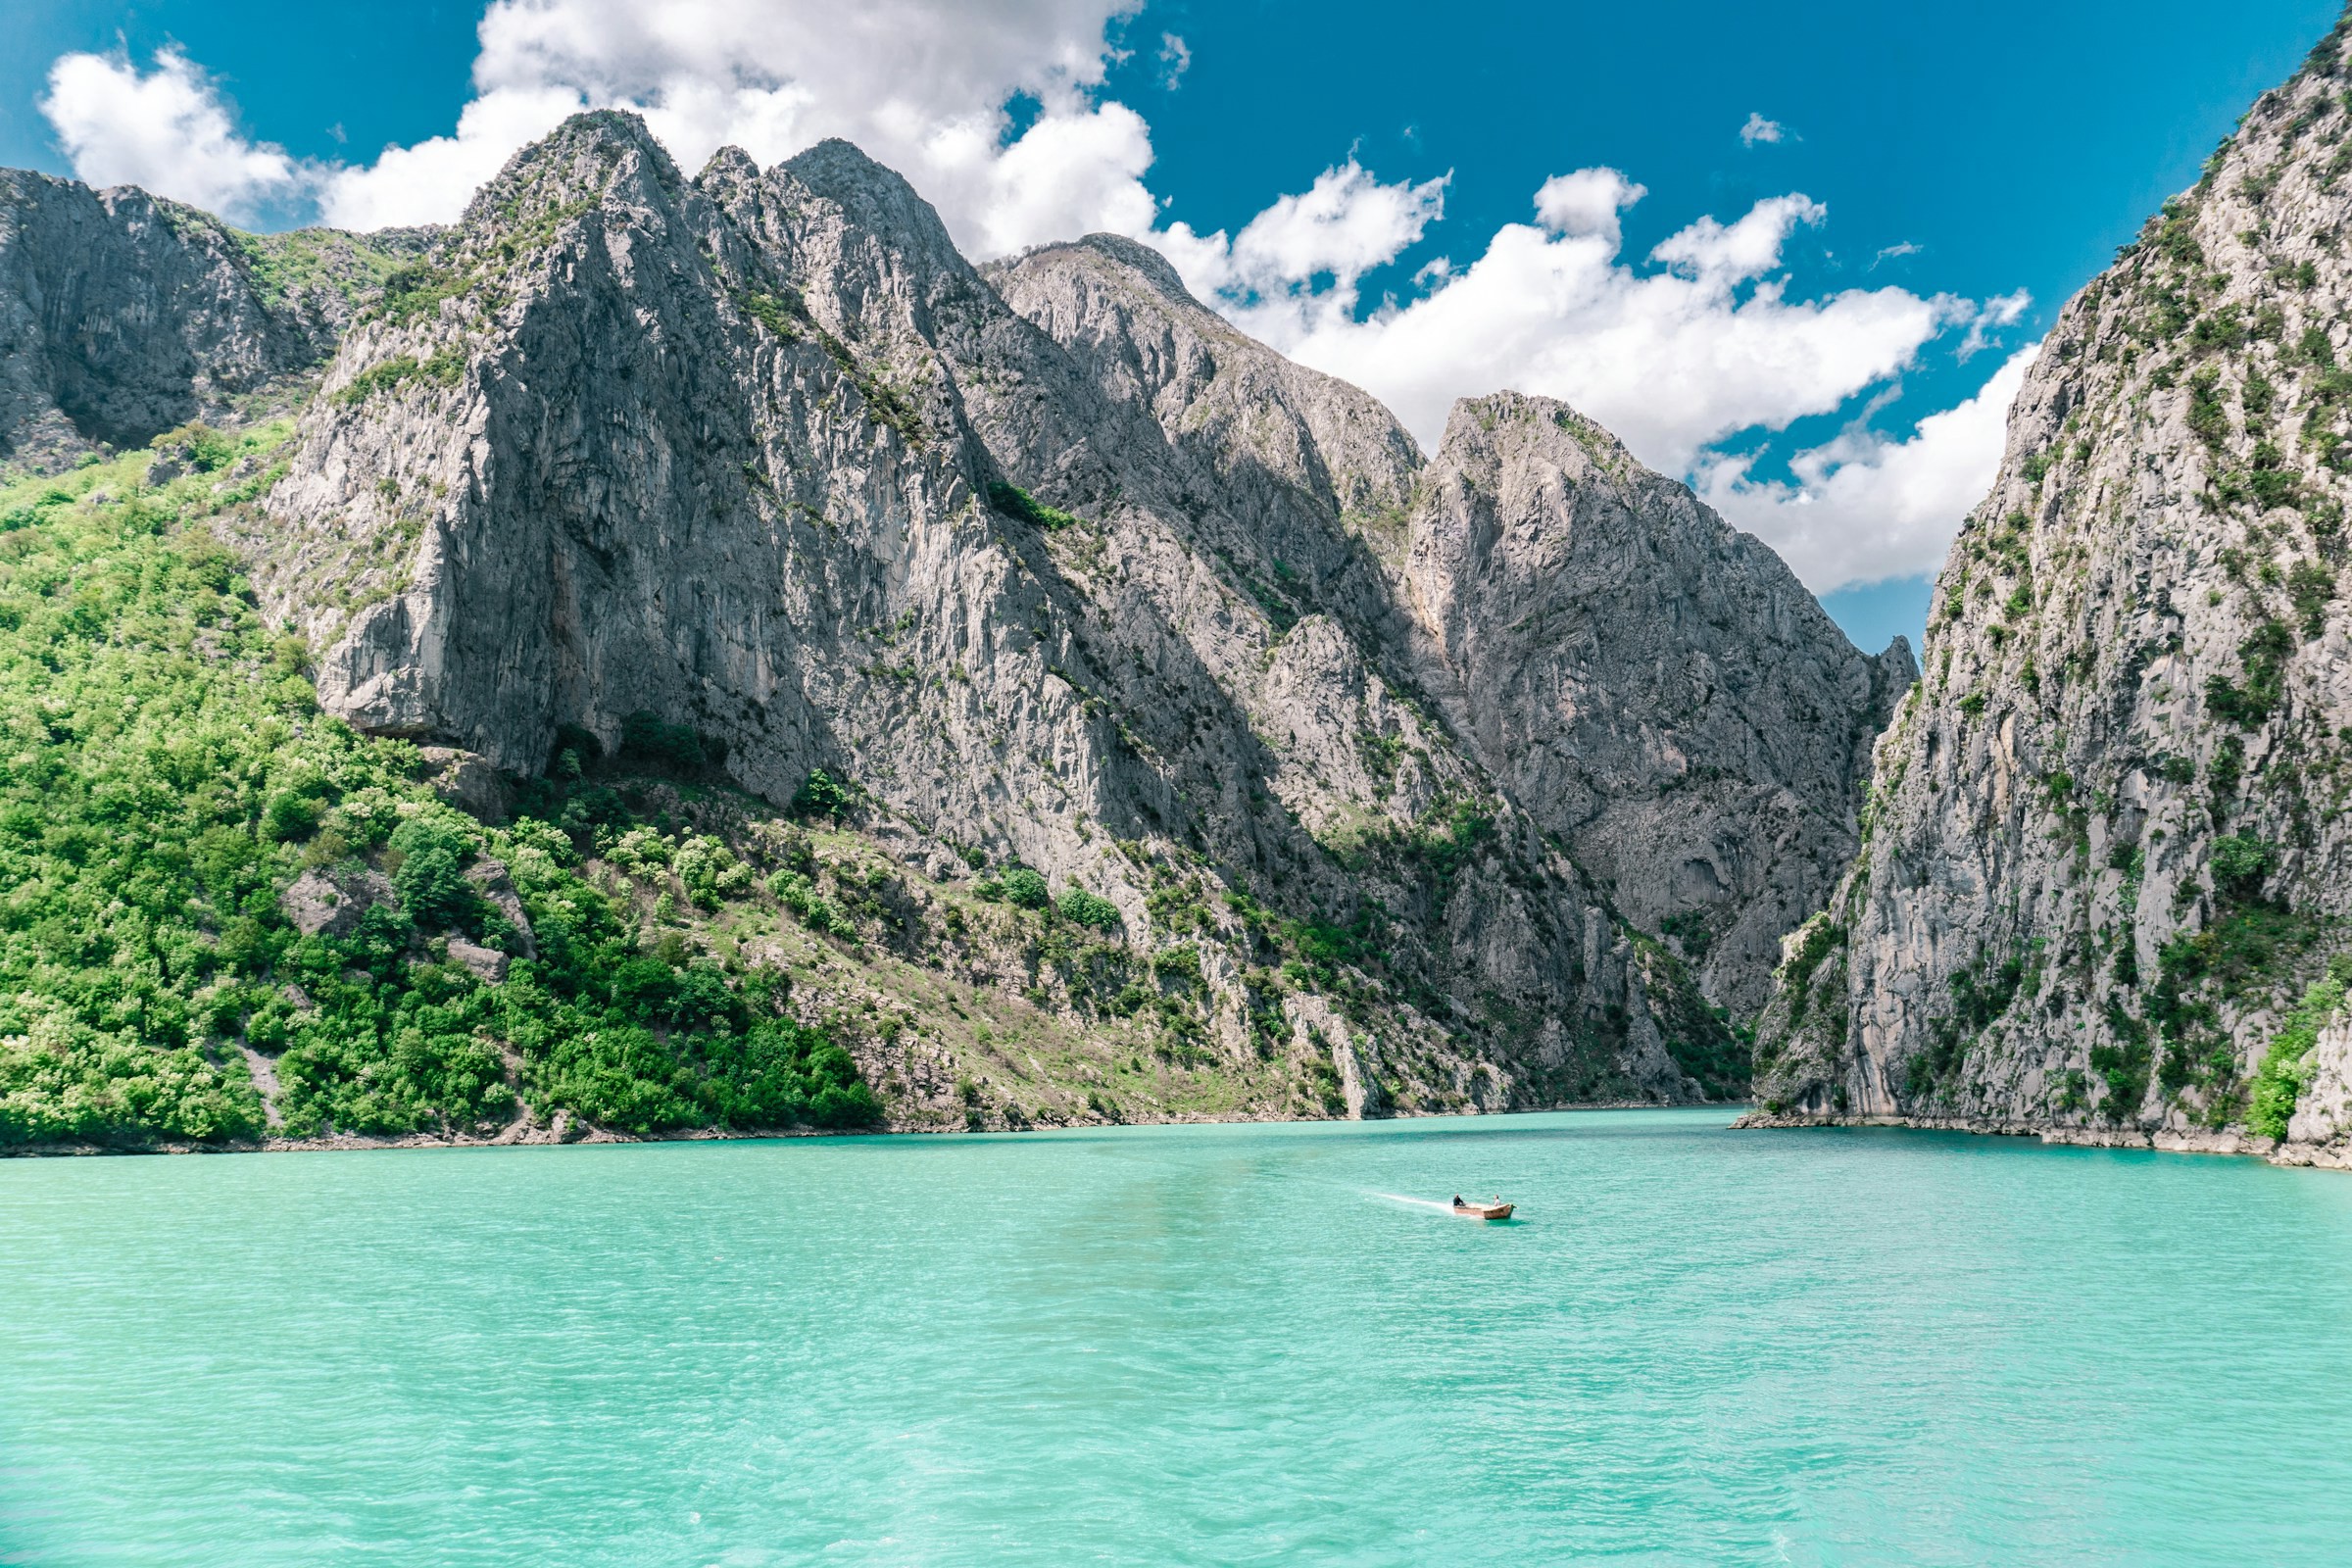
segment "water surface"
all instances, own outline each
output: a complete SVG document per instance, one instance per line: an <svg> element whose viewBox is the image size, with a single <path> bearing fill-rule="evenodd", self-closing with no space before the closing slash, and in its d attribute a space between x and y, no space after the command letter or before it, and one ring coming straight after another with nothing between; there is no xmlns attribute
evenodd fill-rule
<svg viewBox="0 0 2352 1568"><path fill-rule="evenodd" d="M2258 1164L1896 1131L1728 1132L1719 1112L1609 1112L1384 1124L1211 1127L979 1137L0 1162L0 1561L51 1564L675 1564L2311 1563L2345 1560L2352 1506L2352 1177ZM1518 1199L1525 1222L1488 1227L1379 1194L1443 1199L1459 1190Z"/></svg>

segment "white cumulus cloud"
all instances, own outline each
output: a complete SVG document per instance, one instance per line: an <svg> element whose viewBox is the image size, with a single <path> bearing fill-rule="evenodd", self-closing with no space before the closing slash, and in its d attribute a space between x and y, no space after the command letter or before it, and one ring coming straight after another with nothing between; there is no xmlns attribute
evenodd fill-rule
<svg viewBox="0 0 2352 1568"><path fill-rule="evenodd" d="M1644 461L1669 473L1690 473L1709 445L1749 428L1780 429L1800 416L1830 413L1904 370L1929 341L1977 314L1968 302L1890 287L1793 300L1778 271L1787 238L1799 225L1823 221L1826 210L1801 194L1768 198L1729 224L1704 216L1657 244L1645 268L1623 259L1617 213L1644 192L1618 171L1588 169L1547 180L1537 195L1538 224L1505 224L1471 266L1422 270L1429 292L1410 302L1358 311L1361 276L1401 252L1439 215L1435 189L1381 182L1351 163L1316 181L1317 234L1352 234L1358 243L1277 251L1251 243L1260 223L1292 229L1297 210L1278 202L1230 244L1177 230L1155 236L1193 287L1247 328L1298 359L1361 385L1384 399L1426 445L1437 443L1453 399L1507 388L1560 397L1611 428ZM1308 286L1310 264L1330 277L1323 287Z"/></svg>
<svg viewBox="0 0 2352 1568"><path fill-rule="evenodd" d="M1104 30L1132 0L878 0L853 7L808 3L743 5L734 0L494 0L480 24L474 88L454 134L385 151L371 163L338 172L322 187L323 217L349 226L449 220L511 153L581 106L635 109L690 173L722 144L739 145L765 167L829 136L843 136L905 174L936 204L960 244L982 257L1097 227L1129 231L1149 226L1155 205L1141 179L1152 159L1148 125L1129 108L1093 98L1111 55ZM1009 137L1005 104L1018 93L1034 99L1041 112L1018 138ZM1171 79L1190 56L1178 42L1167 45Z"/></svg>
<svg viewBox="0 0 2352 1568"><path fill-rule="evenodd" d="M1729 284L1756 277L1776 268L1788 235L1798 226L1817 224L1827 219L1827 208L1799 193L1762 200L1732 224L1724 225L1708 215L1657 245L1651 259L1665 263L1686 276Z"/></svg>
<svg viewBox="0 0 2352 1568"><path fill-rule="evenodd" d="M50 122L78 178L98 187L128 183L231 217L247 218L268 203L300 193L306 172L281 147L241 137L212 79L175 49L158 52L151 71L143 74L125 57L70 52L53 63L39 107Z"/></svg>
<svg viewBox="0 0 2352 1568"><path fill-rule="evenodd" d="M2008 295L1990 297L1983 302L1957 353L1959 360L1966 361L1990 345L1990 333L2014 325L2031 306L2031 294L2026 290L2020 289Z"/></svg>
<svg viewBox="0 0 2352 1568"><path fill-rule="evenodd" d="M312 165L240 135L215 85L183 54L166 50L143 74L125 59L74 53L56 62L42 105L77 173L98 182L126 181L234 215L310 196L326 221L355 228L449 220L514 152L585 106L635 109L689 172L730 142L766 167L828 136L844 136L907 176L975 258L1103 228L1158 244L1200 297L1280 350L1368 388L1433 447L1454 399L1509 387L1562 398L1612 428L1653 467L1697 479L1711 501L1781 547L1817 590L1923 567L1990 475L2001 416L2023 362L2013 360L1978 396L1899 440L1871 432L1867 407L1846 435L1796 460L1794 484L1758 481L1737 445L1886 390L1941 335L1964 326L1963 358L2023 318L2023 294L1977 303L1890 286L1801 297L1786 270L1790 235L1829 220L1826 207L1797 192L1769 197L1729 220L1697 215L1642 256L1625 256L1621 217L1646 190L1617 169L1581 168L1544 181L1529 222L1505 224L1469 248L1417 263L1404 293L1366 300L1366 282L1442 225L1451 174L1386 182L1350 157L1229 233L1168 222L1146 180L1154 153L1145 118L1102 91L1120 28L1141 0L877 0L851 7L803 0L492 0L480 22L471 94L449 132L345 164ZM1157 80L1174 88L1192 59L1181 37L1160 35ZM1759 112L1740 130L1749 146L1791 135Z"/></svg>
<svg viewBox="0 0 2352 1568"><path fill-rule="evenodd" d="M1701 466L1697 492L1732 522L1770 543L1813 592L1825 594L1848 586L1936 570L1963 516L1989 489L2003 454L2007 411L2035 354L2037 343L2014 352L1975 395L1954 408L1923 417L1912 437L1898 442L1860 425L1790 460L1796 483L1751 481L1752 458L1734 455L1709 458Z"/></svg>
<svg viewBox="0 0 2352 1568"><path fill-rule="evenodd" d="M1555 235L1603 238L1612 249L1621 242L1620 213L1646 195L1646 187L1633 182L1615 169L1592 168L1548 178L1537 191L1535 203L1540 224Z"/></svg>
<svg viewBox="0 0 2352 1568"><path fill-rule="evenodd" d="M1305 193L1281 196L1229 240L1223 231L1200 237L1180 222L1161 234L1142 233L1166 251L1198 294L1247 318L1273 320L1352 313L1360 275L1393 259L1442 217L1447 175L1421 182L1382 183L1352 159L1320 174Z"/></svg>

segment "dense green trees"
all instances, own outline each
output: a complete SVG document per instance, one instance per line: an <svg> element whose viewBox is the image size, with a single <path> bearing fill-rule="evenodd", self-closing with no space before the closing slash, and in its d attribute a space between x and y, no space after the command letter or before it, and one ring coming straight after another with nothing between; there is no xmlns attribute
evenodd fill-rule
<svg viewBox="0 0 2352 1568"><path fill-rule="evenodd" d="M0 487L0 1143L244 1139L266 1131L266 1110L240 1047L273 1057L284 1133L444 1131L503 1125L527 1102L641 1134L681 1127L856 1126L876 1120L880 1108L845 1051L784 1015L782 976L727 972L673 939L646 952L630 909L575 872L591 834L632 831L612 789L559 778L527 797L543 817L493 830L439 804L417 779L414 748L361 736L318 710L298 641L264 628L233 562L202 524L217 510L245 504L270 480L269 430L244 437L175 433L208 460L164 487L145 486L146 455ZM387 873L398 898L308 936L287 923L279 895L309 867ZM751 889L751 873L716 840L676 844L640 827L705 907ZM538 942L535 959L467 872L488 857L504 862ZM451 934L511 952L508 979L493 986L445 956ZM691 762L681 736L641 722L631 738L675 766Z"/></svg>

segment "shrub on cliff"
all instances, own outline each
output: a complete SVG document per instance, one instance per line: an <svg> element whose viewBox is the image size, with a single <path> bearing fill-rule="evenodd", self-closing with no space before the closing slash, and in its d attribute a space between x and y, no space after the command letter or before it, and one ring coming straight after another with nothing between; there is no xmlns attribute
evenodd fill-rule
<svg viewBox="0 0 2352 1568"><path fill-rule="evenodd" d="M1004 871L999 879L1005 901L1019 906L1033 908L1045 908L1051 900L1047 883L1041 874L1027 867L1015 866Z"/></svg>
<svg viewBox="0 0 2352 1568"><path fill-rule="evenodd" d="M1123 929L1123 922L1117 906L1106 900L1083 890L1071 889L1065 893L1056 905L1056 910L1062 918L1075 924L1111 932Z"/></svg>
<svg viewBox="0 0 2352 1568"><path fill-rule="evenodd" d="M789 808L797 814L805 817L819 816L836 819L854 804L852 792L819 768L809 773L794 796Z"/></svg>
<svg viewBox="0 0 2352 1568"><path fill-rule="evenodd" d="M2290 1012L2269 1047L2250 1084L2246 1123L2248 1130L2261 1137L2284 1140L2301 1094L2316 1074L2313 1056L2321 1030L2333 1020L2344 1003L2347 984L2352 982L2352 955L2338 955L2330 960L2328 973L2307 989L2300 1004Z"/></svg>
<svg viewBox="0 0 2352 1568"><path fill-rule="evenodd" d="M1049 531L1056 531L1081 524L1083 520L1071 514L1038 501L1025 490L1007 483L992 482L986 487L990 503L999 512Z"/></svg>

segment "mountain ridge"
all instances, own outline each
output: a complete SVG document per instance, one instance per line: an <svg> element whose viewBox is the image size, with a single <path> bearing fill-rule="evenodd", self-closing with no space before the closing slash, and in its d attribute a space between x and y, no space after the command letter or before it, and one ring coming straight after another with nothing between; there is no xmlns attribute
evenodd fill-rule
<svg viewBox="0 0 2352 1568"><path fill-rule="evenodd" d="M564 832L579 867L515 881L522 925L478 914L390 971L378 996L304 982L313 1006L264 1049L232 1009L194 1052L258 1051L331 1128L360 1100L368 1010L454 963L489 994L538 984L574 877L588 877L683 984L760 996L844 1044L890 1125L953 1126L1180 1113L1382 1113L1737 1094L1742 1049L1675 955L1682 948L1735 1007L1762 989L1754 938L1854 836L1853 731L1870 728L1909 661L1856 654L1779 564L1695 503L1557 405L1506 396L1472 406L1471 425L1526 433L1521 459L1425 458L1377 402L1244 338L1125 245L1092 239L974 270L909 185L846 144L823 144L765 172L730 148L688 180L633 116L594 112L526 150L356 309L291 431L230 503L181 514L229 542L250 577L257 622L298 633L324 712L386 744L420 747L423 797L467 806L479 827L441 814L459 864L514 863L545 822ZM1596 584L1671 612L1635 641L1652 662L1679 632L1699 662L1809 670L1774 731L1812 727L1827 749L1758 750L1755 729L1641 715L1600 786L1671 796L1695 765L1709 803L1682 818L1637 812L1618 838L1695 843L1727 870L1710 900L1598 882L1580 864L1576 811L1501 779L1525 723L1476 742L1476 693L1543 641L1526 635L1490 659L1481 612L1439 633L1415 606L1485 591L1496 515L1476 494L1527 474L1515 537L1570 549L1513 565L1512 604L1591 618L1593 651L1615 641ZM392 862L330 788L270 856L368 899ZM554 1136L568 1080L526 1049L503 1069L533 1136ZM689 1076L734 1070L695 1027L648 1013L649 1039ZM1037 1054L969 1020L983 994L1016 994ZM1766 842L1725 842L1742 789L1788 805ZM1679 546L1626 576L1645 517L1670 515ZM1663 937L1618 907L1696 915ZM714 855L746 870L693 882Z"/></svg>

